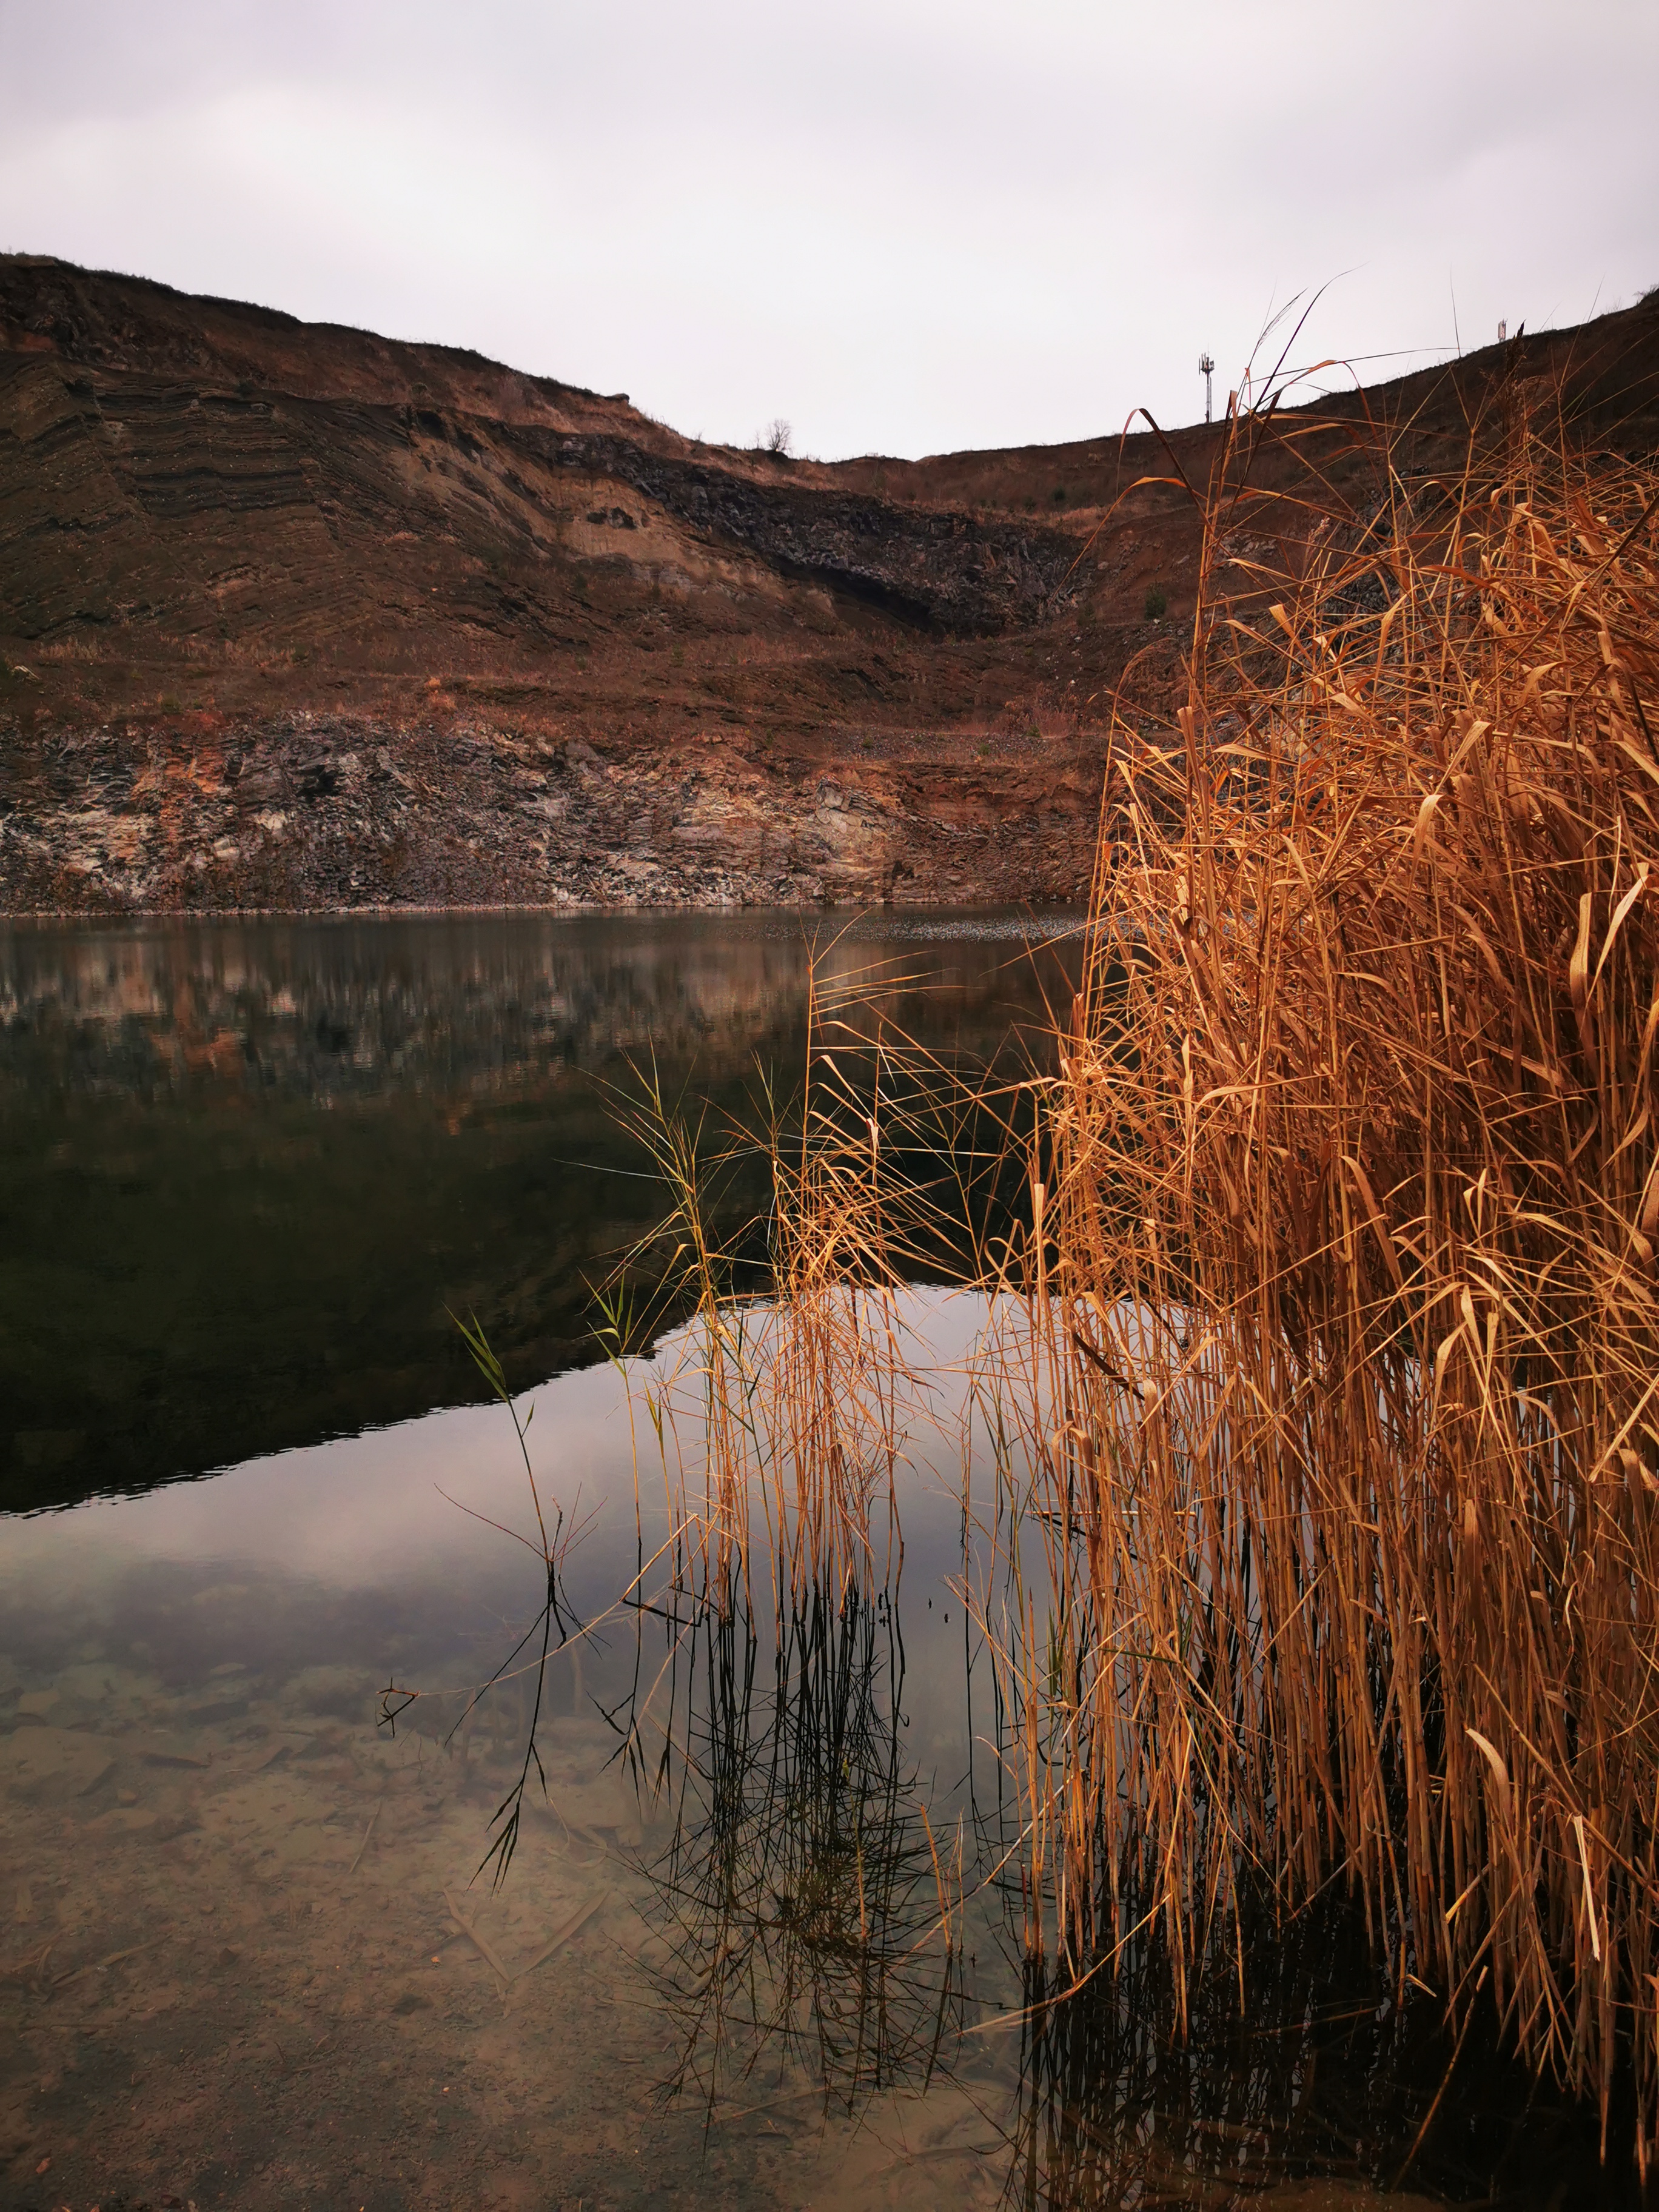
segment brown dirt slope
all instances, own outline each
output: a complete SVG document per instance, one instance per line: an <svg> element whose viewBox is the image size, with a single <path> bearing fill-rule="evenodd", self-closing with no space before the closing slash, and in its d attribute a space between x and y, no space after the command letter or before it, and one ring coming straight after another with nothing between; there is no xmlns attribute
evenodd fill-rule
<svg viewBox="0 0 1659 2212"><path fill-rule="evenodd" d="M1203 428L1059 447L826 465L692 443L628 404L443 347L409 344L21 255L0 258L0 909L516 902L533 903L1066 897L1086 882L1110 702L1156 708L1169 692L1197 584L1200 489L1220 434ZM1453 465L1492 387L1567 406L1580 434L1654 444L1659 300L1322 406L1319 429L1263 446L1249 528L1294 538L1309 486L1363 511L1373 469L1366 423L1407 425L1422 466ZM1169 602L1161 623L1145 615L1152 584Z"/></svg>

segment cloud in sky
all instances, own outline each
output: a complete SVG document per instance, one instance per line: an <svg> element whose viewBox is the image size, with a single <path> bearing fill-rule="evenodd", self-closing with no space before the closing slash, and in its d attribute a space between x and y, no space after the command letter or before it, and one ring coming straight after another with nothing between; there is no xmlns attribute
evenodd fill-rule
<svg viewBox="0 0 1659 2212"><path fill-rule="evenodd" d="M386 331L470 346L528 369L617 391L688 433L744 442L781 413L807 452L910 453L1100 434L1143 404L1170 422L1201 413L1200 348L1214 351L1220 388L1237 380L1266 321L1294 295L1328 285L1298 351L1361 359L1373 378L1449 349L1509 325L1577 320L1659 280L1659 134L1641 124L1642 86L1659 87L1659 8L1627 0L1398 0L1386 11L1303 0L1188 0L1187 6L1003 0L608 0L608 4L277 0L0 0L0 243Z"/></svg>

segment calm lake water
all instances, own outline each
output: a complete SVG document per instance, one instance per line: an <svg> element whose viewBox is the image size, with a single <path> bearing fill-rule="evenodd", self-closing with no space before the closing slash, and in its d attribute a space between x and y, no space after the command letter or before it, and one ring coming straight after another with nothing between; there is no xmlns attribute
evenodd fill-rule
<svg viewBox="0 0 1659 2212"><path fill-rule="evenodd" d="M1068 990L1077 946L1015 916L975 914L830 927L808 917L244 921L0 929L0 2203L297 2208L1234 2204L1331 2209L1430 2200L1583 2206L1635 2200L1595 2163L1594 2129L1471 2042L1453 2059L1437 2021L1395 2010L1336 1914L1273 1932L1247 2014L1228 1977L1200 1995L1186 2044L1173 2038L1154 1966L1047 2006L1013 1945L1018 1898L994 1872L1010 1832L990 1674L963 1613L964 1470L919 1413L900 1498L903 1564L865 1591L808 1594L781 1654L765 1616L750 1636L615 1608L665 1523L634 1486L641 1389L672 1365L677 1336L621 1368L598 1359L592 1290L665 1209L615 1110L643 1071L728 1115L800 1070L814 935L823 976L948 1057L1039 1051L1043 999ZM529 1498L509 1416L482 1390L450 1316L476 1313L521 1393L538 1481L582 1522L561 1601L596 1630L555 1656L535 1714L541 1565L520 1542ZM919 1285L903 1316L950 1382L984 1317L977 1302ZM540 1762L505 1880L478 1873L532 1738ZM639 1713L662 1790L637 1788L617 1730ZM765 1206L758 1170L731 1184L733 1219ZM955 1948L938 1931L940 1884L957 1895Z"/></svg>

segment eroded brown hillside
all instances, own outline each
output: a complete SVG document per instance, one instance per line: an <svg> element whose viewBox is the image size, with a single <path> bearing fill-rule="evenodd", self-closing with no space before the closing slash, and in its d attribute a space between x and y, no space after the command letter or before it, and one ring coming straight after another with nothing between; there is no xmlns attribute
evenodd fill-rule
<svg viewBox="0 0 1659 2212"><path fill-rule="evenodd" d="M1200 548L1196 508L1220 434L1206 428L908 463L872 459L830 466L691 443L628 404L444 348L404 344L30 257L0 258L0 908L18 908L1069 896L1087 880L1109 704L1164 705L1190 626ZM1471 422L1564 399L1578 434L1652 446L1659 300L1638 309L1321 406L1319 429L1265 441L1235 532L1241 556L1295 540L1308 488L1362 514L1376 492L1367 423L1407 425L1420 466L1455 466ZM1151 586L1168 599L1163 622L1146 619Z"/></svg>

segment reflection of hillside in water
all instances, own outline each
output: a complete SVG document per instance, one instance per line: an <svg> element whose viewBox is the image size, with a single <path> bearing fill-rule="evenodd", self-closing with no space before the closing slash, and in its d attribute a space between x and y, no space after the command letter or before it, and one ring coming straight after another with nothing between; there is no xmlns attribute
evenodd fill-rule
<svg viewBox="0 0 1659 2212"><path fill-rule="evenodd" d="M114 1091L145 1100L204 1083L331 1101L404 1089L484 1093L523 1085L610 1054L653 1048L672 1057L749 1048L800 1005L809 952L800 933L714 934L694 924L673 937L659 927L448 921L186 927L127 933L19 934L10 941L0 975L0 1083L13 1097Z"/></svg>
<svg viewBox="0 0 1659 2212"><path fill-rule="evenodd" d="M605 1085L629 1084L631 1063L653 1055L667 1085L739 1109L760 1062L789 1082L801 1064L812 931L830 940L820 917L757 916L557 920L537 916L173 922L92 929L23 927L0 933L0 1204L8 1228L0 1289L0 1504L15 1509L154 1482L471 1397L476 1385L446 1310L477 1312L520 1382L586 1356L590 1285L658 1217L659 1197L611 1121ZM884 965L883 1011L933 1042L988 1056L1039 995L1016 925L935 920L854 926L820 956L832 987L848 991ZM734 1205L763 1200L759 1183L733 1191Z"/></svg>

